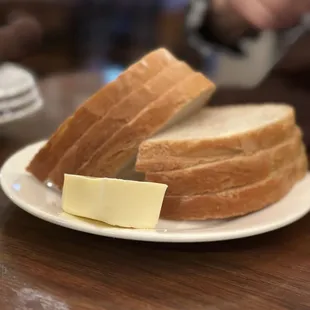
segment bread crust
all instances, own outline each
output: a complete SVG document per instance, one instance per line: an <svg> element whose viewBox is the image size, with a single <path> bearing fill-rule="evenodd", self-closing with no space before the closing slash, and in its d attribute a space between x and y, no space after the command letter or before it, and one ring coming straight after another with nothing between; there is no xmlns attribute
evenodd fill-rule
<svg viewBox="0 0 310 310"><path fill-rule="evenodd" d="M253 130L231 136L218 137L214 139L180 140L155 141L147 140L140 144L136 164L136 170L142 172L156 172L183 169L197 165L223 160L236 156L252 154L260 150L270 148L289 138L294 130L296 124L295 117L295 112L292 107L285 105L283 106L287 111L286 116L274 122Z"/></svg>
<svg viewBox="0 0 310 310"><path fill-rule="evenodd" d="M42 147L32 160L26 169L37 178L41 182L46 181L49 174L66 151L70 147L82 136L89 127L105 115L113 105L139 87L167 66L178 61L165 49L161 48L150 53L136 63L131 66L125 71L114 81L108 84L102 88L79 107L74 114L64 121L50 138L46 144Z"/></svg>
<svg viewBox="0 0 310 310"><path fill-rule="evenodd" d="M132 119L152 102L159 98L164 93L165 93L176 84L194 72L188 65L183 62L176 62L168 66L147 82L140 88L113 106L107 114L88 129L82 137L70 148L67 151L49 175L48 180L61 189L64 181L64 174L75 174L78 170L98 149L124 126L129 123Z"/></svg>
<svg viewBox="0 0 310 310"><path fill-rule="evenodd" d="M213 194L208 194L192 196L165 196L160 218L172 220L196 220L219 219L231 218L248 214L262 209L282 199L292 188L297 182L305 176L308 168L307 156L304 151L299 157L289 165L275 172L269 177L261 181L248 186L240 187L239 188Z"/></svg>
<svg viewBox="0 0 310 310"><path fill-rule="evenodd" d="M274 171L280 169L294 161L300 152L303 146L302 141L302 137L300 129L296 128L291 138L287 139L282 143L269 149L263 150L249 156L243 155L234 157L230 159L209 164L198 165L190 168L164 172L150 173L146 173L146 181L161 183L168 185L167 195L195 195L209 193L219 192L233 188L241 187L255 183L266 178Z"/></svg>
<svg viewBox="0 0 310 310"><path fill-rule="evenodd" d="M162 129L165 124L178 112L198 98L203 101L203 105L208 100L215 90L215 85L199 73L194 73L181 82L169 91L164 94L145 109L131 122L125 126L96 152L92 158L76 172L81 175L104 177L113 177L117 176L119 171L128 163L137 152L140 143L144 140L148 138L153 134Z"/></svg>

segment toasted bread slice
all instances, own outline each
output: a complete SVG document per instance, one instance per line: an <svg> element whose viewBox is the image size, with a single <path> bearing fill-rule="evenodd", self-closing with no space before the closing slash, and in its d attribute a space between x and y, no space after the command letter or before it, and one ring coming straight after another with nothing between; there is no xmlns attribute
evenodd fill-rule
<svg viewBox="0 0 310 310"><path fill-rule="evenodd" d="M64 155L49 175L48 179L59 188L62 187L65 173L70 174L75 174L82 165L87 162L96 151L105 144L106 141L120 130L133 119L145 108L178 83L194 72L188 65L183 62L176 62L164 69L154 77L144 84L140 89L126 97L113 106L107 114L93 125L89 129Z"/></svg>
<svg viewBox="0 0 310 310"><path fill-rule="evenodd" d="M35 156L26 169L42 182L46 180L49 174L64 154L88 129L92 125L106 114L114 104L118 102L123 98L127 96L132 92L136 90L147 81L158 73L167 66L172 64L177 61L167 50L161 48L152 52L131 66L114 81L105 86L80 106L74 114L64 121L44 146Z"/></svg>
<svg viewBox="0 0 310 310"><path fill-rule="evenodd" d="M196 165L229 159L235 156L246 155L252 154L262 149L266 149L276 145L289 138L294 130L295 124L295 111L291 106L284 104L249 104L245 105L218 107L211 107L203 110L192 117L168 130L158 134L140 144L136 166L136 170L143 172L156 172L182 169Z"/></svg>
<svg viewBox="0 0 310 310"><path fill-rule="evenodd" d="M150 173L146 173L146 180L154 182L161 183L168 185L167 195L197 195L201 194L219 192L233 188L249 185L260 181L266 178L275 171L291 163L300 153L303 146L301 131L296 126L296 130L293 132L292 137L286 140L282 143L271 148L260 151L248 156L244 155L232 157L223 161L200 165L189 168L164 172Z"/></svg>
<svg viewBox="0 0 310 310"><path fill-rule="evenodd" d="M308 164L305 152L304 152L288 165L276 171L267 178L259 182L249 185L214 194L207 194L191 196L166 196L163 205L161 215L162 218L173 220L195 220L222 219L240 216L257 211L277 202L288 194L288 193L295 184L306 175Z"/></svg>
<svg viewBox="0 0 310 310"><path fill-rule="evenodd" d="M169 127L200 109L208 100L215 90L215 85L200 73L194 73L178 84L138 114L137 117L125 126L96 152L92 158L78 170L78 174L87 176L114 177L118 176L122 170L135 156L140 143L154 134L159 131Z"/></svg>

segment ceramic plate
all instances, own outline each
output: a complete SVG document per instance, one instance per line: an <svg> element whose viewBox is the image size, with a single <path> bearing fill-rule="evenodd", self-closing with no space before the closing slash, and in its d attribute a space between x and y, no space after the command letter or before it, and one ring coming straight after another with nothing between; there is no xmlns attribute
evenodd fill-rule
<svg viewBox="0 0 310 310"><path fill-rule="evenodd" d="M37 101L42 98L37 87L34 87L27 92L22 94L23 95L16 96L6 100L0 100L0 114L4 114L8 111L17 111L22 109L26 106L29 106L29 103Z"/></svg>
<svg viewBox="0 0 310 310"><path fill-rule="evenodd" d="M18 65L11 63L6 62L0 65L0 100L6 100L12 97L14 97L24 93L32 89L36 84L34 77L28 70Z"/></svg>
<svg viewBox="0 0 310 310"><path fill-rule="evenodd" d="M8 111L4 114L0 114L0 126L9 124L29 117L35 114L41 110L43 106L43 101L39 96L37 99L30 104L25 107L22 108L15 111Z"/></svg>
<svg viewBox="0 0 310 310"><path fill-rule="evenodd" d="M27 164L44 142L40 142L29 146L19 151L9 158L1 169L0 176L0 181L4 192L15 204L27 212L39 218L64 227L93 234L116 238L156 242L207 242L241 238L264 233L286 226L296 221L309 212L310 208L310 174L297 184L289 194L279 202L261 211L243 217L230 220L220 221L204 221L200 222L174 221L170 221L160 220L156 229L152 230L139 230L115 228L94 221L86 220L64 214L61 208L61 199L60 194L40 184L30 175L25 172L25 168Z"/></svg>

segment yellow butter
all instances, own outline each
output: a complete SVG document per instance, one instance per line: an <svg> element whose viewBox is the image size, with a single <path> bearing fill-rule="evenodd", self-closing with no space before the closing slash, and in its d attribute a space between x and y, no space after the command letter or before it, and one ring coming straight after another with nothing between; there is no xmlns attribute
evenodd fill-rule
<svg viewBox="0 0 310 310"><path fill-rule="evenodd" d="M158 221L167 185L148 182L142 182L103 178L96 178L73 175L66 174L65 177L62 196L62 207L65 212L69 214L103 222L110 225L131 228L142 228L146 229L155 228Z"/></svg>

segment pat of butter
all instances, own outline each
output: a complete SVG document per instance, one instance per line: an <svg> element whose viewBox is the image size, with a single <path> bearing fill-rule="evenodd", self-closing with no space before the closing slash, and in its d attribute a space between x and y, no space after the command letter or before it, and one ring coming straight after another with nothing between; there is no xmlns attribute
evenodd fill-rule
<svg viewBox="0 0 310 310"><path fill-rule="evenodd" d="M167 185L155 183L131 181L116 179L96 178L65 174L62 198L62 207L64 211L72 215L78 216L90 219L104 222L110 225L131 228L155 228L158 221Z"/></svg>

